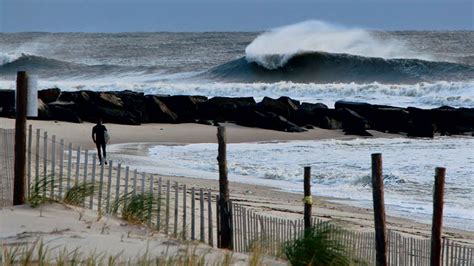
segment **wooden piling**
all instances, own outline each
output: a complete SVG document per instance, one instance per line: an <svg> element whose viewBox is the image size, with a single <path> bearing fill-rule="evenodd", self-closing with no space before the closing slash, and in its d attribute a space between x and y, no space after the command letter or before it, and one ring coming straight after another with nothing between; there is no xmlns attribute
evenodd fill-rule
<svg viewBox="0 0 474 266"><path fill-rule="evenodd" d="M21 205L25 203L25 177L26 155L26 125L27 105L28 83L28 77L26 71L20 71L17 73L16 88L16 105L15 136L15 144L14 167L14 182L13 205Z"/></svg>
<svg viewBox="0 0 474 266"><path fill-rule="evenodd" d="M433 199L433 209L432 228L431 243L431 247L430 266L437 266L441 265L441 249L442 225L443 213L444 195L445 177L446 169L439 167L435 169L435 179Z"/></svg>
<svg viewBox="0 0 474 266"><path fill-rule="evenodd" d="M375 154L372 154L372 178L373 194L374 216L375 227L376 249L376 265L380 266L383 265L387 265L387 252L386 229L385 209L384 204L384 190L382 168L382 156L379 152Z"/></svg>
<svg viewBox="0 0 474 266"><path fill-rule="evenodd" d="M231 224L232 221L230 212L229 201L229 196L228 179L227 175L228 173L226 155L226 134L225 127L218 127L217 140L218 138L218 157L217 157L219 168L219 190L220 230L220 235L218 236L220 239L220 248L232 249L232 231L233 226Z"/></svg>

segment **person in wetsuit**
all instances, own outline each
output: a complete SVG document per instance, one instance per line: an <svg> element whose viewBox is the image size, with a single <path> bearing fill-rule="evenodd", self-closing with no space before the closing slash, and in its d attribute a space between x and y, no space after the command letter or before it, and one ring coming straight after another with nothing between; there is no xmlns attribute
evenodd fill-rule
<svg viewBox="0 0 474 266"><path fill-rule="evenodd" d="M96 125L93 127L92 132L92 138L95 144L96 144L98 157L99 158L99 162L102 166L103 160L101 159L104 159L105 164L107 164L106 155L106 139L105 135L107 130L105 126L102 123L102 119L99 118ZM102 152L101 154L101 150L102 148Z"/></svg>

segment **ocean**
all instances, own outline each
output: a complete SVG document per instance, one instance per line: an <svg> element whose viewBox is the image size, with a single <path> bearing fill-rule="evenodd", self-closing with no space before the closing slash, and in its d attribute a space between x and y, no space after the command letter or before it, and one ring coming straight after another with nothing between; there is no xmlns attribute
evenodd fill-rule
<svg viewBox="0 0 474 266"><path fill-rule="evenodd" d="M301 101L323 103L332 107L337 100L359 101L377 104L431 108L446 105L457 107L474 107L474 31L372 31L335 25L318 21L308 21L263 32L133 33L0 33L0 89L14 89L16 71L25 70L38 76L40 89L54 87L64 90L91 90L95 91L128 90L143 92L147 94L188 94L209 96L251 96L256 98L288 96ZM229 146L230 178L234 180L285 187L291 190L299 190L302 182L302 165L312 165L315 194L332 197L361 206L371 206L368 183L370 152L382 152L386 159L385 181L387 185L386 198L389 214L412 217L425 223L430 221L434 166L447 166L446 218L448 225L474 231L474 143L472 137L437 137L433 140L421 139L368 139L271 143L255 143L233 144ZM150 149L148 156L160 158L160 167L153 167L154 172L208 178L217 174L217 166L208 164L215 159L216 147L212 144L191 144L176 146L158 145Z"/></svg>

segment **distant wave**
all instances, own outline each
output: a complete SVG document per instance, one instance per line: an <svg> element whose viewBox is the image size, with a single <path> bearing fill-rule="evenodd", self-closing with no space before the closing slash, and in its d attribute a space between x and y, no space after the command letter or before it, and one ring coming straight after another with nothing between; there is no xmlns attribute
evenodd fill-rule
<svg viewBox="0 0 474 266"><path fill-rule="evenodd" d="M474 66L445 62L438 62L415 59L387 59L375 57L367 57L345 54L335 54L323 52L301 52L290 57L285 64L275 69L270 69L256 62L249 62L245 57L225 63L210 70L206 73L213 78L221 80L237 82L270 82L287 81L309 83L357 82L362 83L376 82L385 83L408 83L440 81L458 81L474 79ZM280 60L281 55L266 55L266 61Z"/></svg>
<svg viewBox="0 0 474 266"><path fill-rule="evenodd" d="M112 75L118 77L122 75L138 75L147 74L154 75L163 71L158 67L138 66L130 66L108 65L104 64L98 65L90 65L86 64L69 62L40 56L27 54L9 55L1 54L0 67L0 75L5 76L15 75L18 70L23 70L33 74L40 75L44 78L49 77L72 78L70 77L85 78L94 78Z"/></svg>

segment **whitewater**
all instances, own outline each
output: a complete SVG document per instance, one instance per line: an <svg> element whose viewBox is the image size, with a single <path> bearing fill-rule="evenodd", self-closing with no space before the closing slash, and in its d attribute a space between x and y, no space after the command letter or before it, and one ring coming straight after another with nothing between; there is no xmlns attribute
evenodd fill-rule
<svg viewBox="0 0 474 266"><path fill-rule="evenodd" d="M432 212L432 196L435 167L447 167L446 181L444 218L446 226L467 230L474 231L474 169L470 166L474 165L474 137L437 137L432 139L389 138L303 141L239 143L227 144L227 154L229 181L268 186L286 191L301 193L303 186L303 167L312 166L312 191L314 195L329 197L334 201L366 208L372 208L371 171L371 153L383 153L383 172L385 191L385 201L388 214L401 217L409 217L417 221L430 224ZM141 171L173 176L182 176L218 180L217 144L209 143L199 144L166 144L149 146L147 157L141 157L133 164ZM132 148L125 144L112 147L115 152Z"/></svg>

